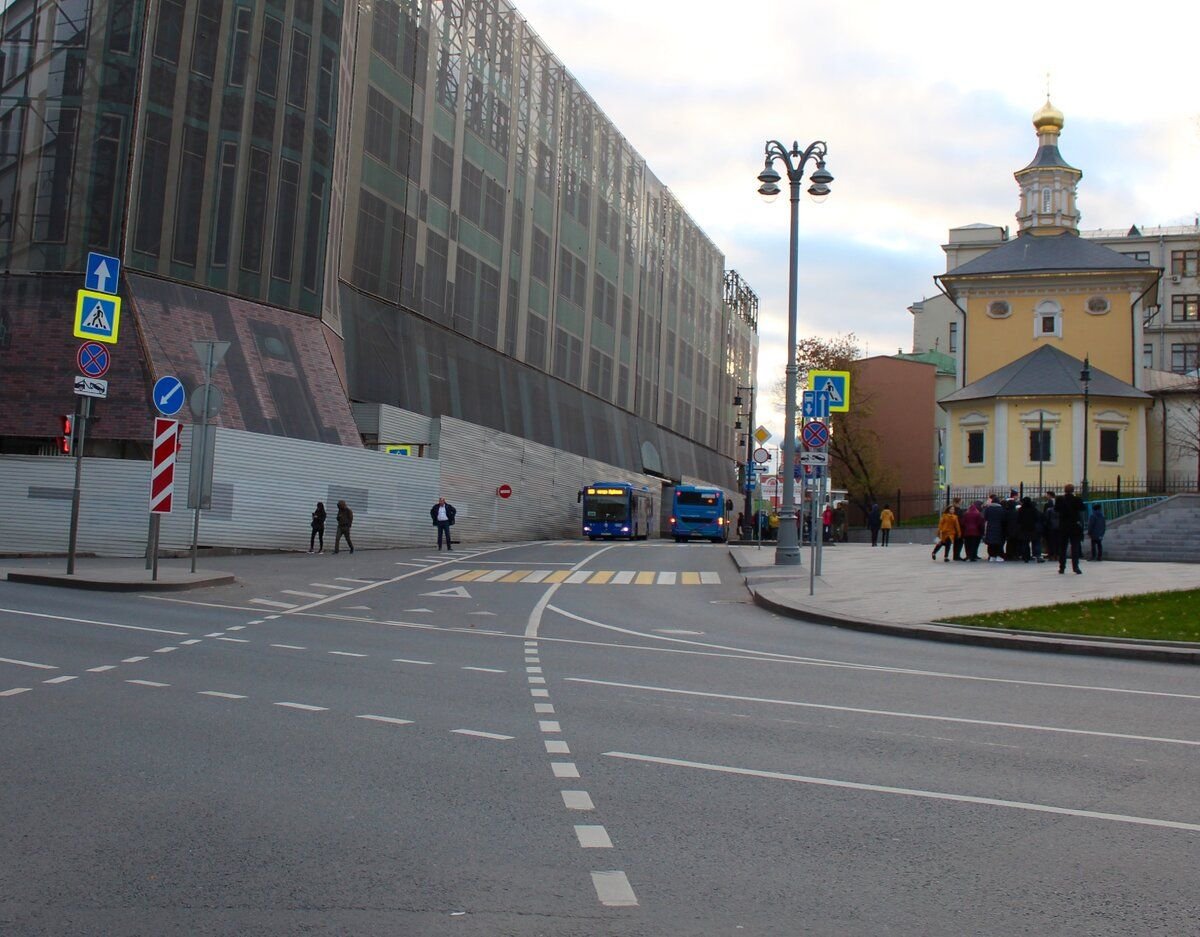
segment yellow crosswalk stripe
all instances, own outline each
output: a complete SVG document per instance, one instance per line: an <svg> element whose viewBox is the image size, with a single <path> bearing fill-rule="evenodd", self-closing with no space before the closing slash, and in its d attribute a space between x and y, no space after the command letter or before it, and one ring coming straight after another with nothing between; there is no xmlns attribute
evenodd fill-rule
<svg viewBox="0 0 1200 937"><path fill-rule="evenodd" d="M548 583L559 583L566 579L571 573L567 570L557 570L552 572L541 581Z"/></svg>
<svg viewBox="0 0 1200 937"><path fill-rule="evenodd" d="M502 582L520 582L528 575L530 571L526 570L513 572L503 577L498 581Z"/></svg>
<svg viewBox="0 0 1200 937"><path fill-rule="evenodd" d="M655 572L639 572L635 578L635 584L654 584L655 578Z"/></svg>
<svg viewBox="0 0 1200 937"><path fill-rule="evenodd" d="M454 578L453 581L460 582L469 582L474 581L487 574L490 570L483 569L469 571Z"/></svg>
<svg viewBox="0 0 1200 937"><path fill-rule="evenodd" d="M698 572L683 572L681 575L681 582L685 585L700 584L700 577Z"/></svg>
<svg viewBox="0 0 1200 937"><path fill-rule="evenodd" d="M605 584L609 582L617 572L615 571L598 571L588 580L588 584Z"/></svg>

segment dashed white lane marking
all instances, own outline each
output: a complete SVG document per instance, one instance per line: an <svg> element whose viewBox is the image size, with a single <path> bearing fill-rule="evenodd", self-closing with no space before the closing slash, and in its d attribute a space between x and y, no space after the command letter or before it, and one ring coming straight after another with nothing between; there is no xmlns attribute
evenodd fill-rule
<svg viewBox="0 0 1200 937"><path fill-rule="evenodd" d="M261 605L283 609L291 609L296 607L296 603L287 603L274 600L253 598L248 601L253 604Z"/></svg>
<svg viewBox="0 0 1200 937"><path fill-rule="evenodd" d="M660 634L676 635L702 636L705 632L686 629L667 628L663 629L652 629Z"/></svg>
<svg viewBox="0 0 1200 937"><path fill-rule="evenodd" d="M534 640L526 640L523 645L528 648L538 648L538 641Z"/></svg>
<svg viewBox="0 0 1200 937"><path fill-rule="evenodd" d="M557 754L566 755L571 753L568 745L565 741L557 740L548 740L544 742L545 749L548 754Z"/></svg>
<svg viewBox="0 0 1200 937"><path fill-rule="evenodd" d="M453 729L451 733L480 738L495 740L512 740L514 736L467 729Z"/></svg>
<svg viewBox="0 0 1200 937"><path fill-rule="evenodd" d="M341 591L351 591L352 587L318 582L313 582L308 585L318 588L336 590Z"/></svg>
<svg viewBox="0 0 1200 937"><path fill-rule="evenodd" d="M201 643L201 639L190 639L185 641L180 642L180 646L191 646L196 644Z"/></svg>
<svg viewBox="0 0 1200 937"><path fill-rule="evenodd" d="M275 702L273 705L305 711L312 712L327 711L329 707L324 707L292 702Z"/></svg>
<svg viewBox="0 0 1200 937"><path fill-rule="evenodd" d="M225 636L216 639L226 642L235 643L252 643L247 639L234 638Z"/></svg>
<svg viewBox="0 0 1200 937"><path fill-rule="evenodd" d="M217 638L222 636L225 632L216 632L212 633L205 634L205 637L212 638Z"/></svg>
<svg viewBox="0 0 1200 937"><path fill-rule="evenodd" d="M429 565L427 562L415 562L397 561L394 565L415 567L424 568Z"/></svg>
<svg viewBox="0 0 1200 937"><path fill-rule="evenodd" d="M57 666L14 659L0 658L0 663L4 663L28 667L36 669L59 669Z"/></svg>
<svg viewBox="0 0 1200 937"><path fill-rule="evenodd" d="M198 691L198 695L204 695L224 699L232 700L247 699L245 695L236 694L217 691Z"/></svg>
<svg viewBox="0 0 1200 937"><path fill-rule="evenodd" d="M136 679L129 679L124 682L136 685L158 688L169 687L170 684L146 680Z"/></svg>
<svg viewBox="0 0 1200 937"><path fill-rule="evenodd" d="M612 848L613 844L604 826L600 825L592 825L576 824L574 828L581 847L586 848Z"/></svg>
<svg viewBox="0 0 1200 937"><path fill-rule="evenodd" d="M258 619L260 620L251 620L246 623L250 625L255 625L262 624L264 620Z"/></svg>
<svg viewBox="0 0 1200 937"><path fill-rule="evenodd" d="M431 666L434 662L425 660L407 659L392 659L394 662L425 666Z"/></svg>
<svg viewBox="0 0 1200 937"><path fill-rule="evenodd" d="M557 733L561 732L561 726L558 721L548 720L539 720L539 728L542 733Z"/></svg>
<svg viewBox="0 0 1200 937"><path fill-rule="evenodd" d="M365 658L369 656L367 654L341 651L329 651L329 655L343 656L355 658Z"/></svg>
<svg viewBox="0 0 1200 937"><path fill-rule="evenodd" d="M593 802L588 792L575 790L564 790L560 792L566 809L585 811L595 810Z"/></svg>
<svg viewBox="0 0 1200 937"><path fill-rule="evenodd" d="M3 691L0 691L0 696L6 697L13 696L29 691L33 688L19 687Z"/></svg>
<svg viewBox="0 0 1200 937"><path fill-rule="evenodd" d="M576 766L573 762L551 762L552 772L556 778L579 778L580 775Z"/></svg>
<svg viewBox="0 0 1200 937"><path fill-rule="evenodd" d="M773 780L779 780L820 786L988 806L1004 807L1029 811L1157 827L1200 832L1200 824L1060 807L1048 805L934 791L902 788L825 778L810 777L779 772L767 771L622 752L604 752L606 756L637 761Z"/></svg>
<svg viewBox="0 0 1200 937"><path fill-rule="evenodd" d="M460 669L472 671L490 673L506 673L506 671L502 669L472 666L464 666Z"/></svg>
<svg viewBox="0 0 1200 937"><path fill-rule="evenodd" d="M288 589L280 590L281 594L297 596L303 598L327 598L327 593L317 593Z"/></svg>
<svg viewBox="0 0 1200 937"><path fill-rule="evenodd" d="M51 678L42 682L49 684L56 684L68 682L78 678L75 676L58 676L60 677Z"/></svg>
<svg viewBox="0 0 1200 937"><path fill-rule="evenodd" d="M546 684L546 677L531 675L526 677L529 684Z"/></svg>
<svg viewBox="0 0 1200 937"><path fill-rule="evenodd" d="M600 903L609 907L638 907L638 901L625 873L621 871L595 871L590 874Z"/></svg>
<svg viewBox="0 0 1200 937"><path fill-rule="evenodd" d="M225 630L230 631L237 631L244 630L245 626L243 625L233 625L235 626L230 626Z"/></svg>
<svg viewBox="0 0 1200 937"><path fill-rule="evenodd" d="M97 673L106 672L110 670L116 669L115 665L103 665L92 668L88 668L86 672Z"/></svg>
<svg viewBox="0 0 1200 937"><path fill-rule="evenodd" d="M530 691L531 696L537 698L549 698L549 692L547 689L537 688L532 688Z"/></svg>
<svg viewBox="0 0 1200 937"><path fill-rule="evenodd" d="M1042 725L1016 723L897 711L891 711L813 703L792 700L764 698L602 681L580 678L564 678L569 682L602 685L670 694L775 705L876 716L1044 732L1200 747L1200 740L1148 736Z"/></svg>
<svg viewBox="0 0 1200 937"><path fill-rule="evenodd" d="M634 578L635 572L626 570L624 571L618 571L612 580L612 584L630 584Z"/></svg>
<svg viewBox="0 0 1200 937"><path fill-rule="evenodd" d="M286 644L271 644L270 647L278 648L282 649L299 650L307 650L306 647L290 645Z"/></svg>
<svg viewBox="0 0 1200 937"><path fill-rule="evenodd" d="M135 663L147 660L149 658L145 656L134 656L134 657L123 659L121 663Z"/></svg>
<svg viewBox="0 0 1200 937"><path fill-rule="evenodd" d="M543 672L541 666L528 666L525 668L527 674L540 674Z"/></svg>
<svg viewBox="0 0 1200 937"><path fill-rule="evenodd" d="M383 723L397 725L409 725L413 724L412 720L408 720L394 717L370 714L362 714L355 717L361 719Z"/></svg>
<svg viewBox="0 0 1200 937"><path fill-rule="evenodd" d="M553 704L547 703L535 703L534 706L535 712L539 714L554 714L555 710Z"/></svg>
<svg viewBox="0 0 1200 937"><path fill-rule="evenodd" d="M129 630L186 637L188 633L171 630L77 618L63 616L46 613L41 613L15 609L0 608L0 612L16 615L93 625Z"/></svg>
<svg viewBox="0 0 1200 937"><path fill-rule="evenodd" d="M178 648L174 646L167 646L169 647L160 648L155 650L154 653L158 653L163 654L172 652Z"/></svg>

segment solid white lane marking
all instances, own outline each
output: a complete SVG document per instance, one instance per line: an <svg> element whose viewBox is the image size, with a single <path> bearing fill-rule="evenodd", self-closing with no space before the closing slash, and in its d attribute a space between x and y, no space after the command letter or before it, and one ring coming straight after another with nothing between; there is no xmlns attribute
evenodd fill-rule
<svg viewBox="0 0 1200 937"><path fill-rule="evenodd" d="M253 598L248 600L250 603L283 609L291 609L297 607L295 603L287 603L278 601L258 598Z"/></svg>
<svg viewBox="0 0 1200 937"><path fill-rule="evenodd" d="M532 685L537 684L546 684L546 678L539 676L527 676L527 682Z"/></svg>
<svg viewBox="0 0 1200 937"><path fill-rule="evenodd" d="M528 666L525 668L527 673L532 674L541 674L543 669L539 666Z"/></svg>
<svg viewBox="0 0 1200 937"><path fill-rule="evenodd" d="M129 679L124 682L137 685L158 688L171 686L166 683L137 679Z"/></svg>
<svg viewBox="0 0 1200 937"><path fill-rule="evenodd" d="M635 576L635 571L623 570L625 571L618 571L611 581L614 584L630 584Z"/></svg>
<svg viewBox="0 0 1200 937"><path fill-rule="evenodd" d="M324 707L292 702L275 702L274 705L281 707L290 708L299 710L312 712L327 711L329 707Z"/></svg>
<svg viewBox="0 0 1200 937"><path fill-rule="evenodd" d="M307 650L306 647L290 645L286 644L271 644L270 647L278 648L282 649L301 650Z"/></svg>
<svg viewBox="0 0 1200 937"><path fill-rule="evenodd" d="M712 571L701 571L700 574L701 584L720 584L720 577L719 573Z"/></svg>
<svg viewBox="0 0 1200 937"><path fill-rule="evenodd" d="M475 730L463 729L453 729L451 733L467 736L496 740L512 740L514 736Z"/></svg>
<svg viewBox="0 0 1200 937"><path fill-rule="evenodd" d="M592 871L591 876L600 903L609 907L638 907L638 901L625 873L621 871Z"/></svg>
<svg viewBox="0 0 1200 937"><path fill-rule="evenodd" d="M1148 736L1092 730L957 717L803 702L799 701L745 696L603 681L578 678L566 678L567 682L601 685L669 694L784 706L878 716L1053 733L1200 747L1200 740Z"/></svg>
<svg viewBox="0 0 1200 937"><path fill-rule="evenodd" d="M321 593L317 593L287 589L282 589L280 594L292 595L303 598L314 598L318 599L327 597L327 594Z"/></svg>
<svg viewBox="0 0 1200 937"><path fill-rule="evenodd" d="M236 694L217 691L198 691L198 695L204 695L218 698L231 700L246 699L245 695Z"/></svg>
<svg viewBox="0 0 1200 937"><path fill-rule="evenodd" d="M486 573L474 581L479 582L494 582L513 571L510 569L496 569Z"/></svg>
<svg viewBox="0 0 1200 937"><path fill-rule="evenodd" d="M612 848L613 844L604 826L600 825L592 825L576 824L574 828L581 848Z"/></svg>
<svg viewBox="0 0 1200 937"><path fill-rule="evenodd" d="M573 572L565 578L564 582L568 584L577 584L585 582L590 578L594 571L590 570L581 570Z"/></svg>
<svg viewBox="0 0 1200 937"><path fill-rule="evenodd" d="M123 624L63 616L51 614L4 608L0 608L0 612L10 614L68 622L94 625L129 630L186 637L189 633L178 631Z"/></svg>
<svg viewBox="0 0 1200 937"><path fill-rule="evenodd" d="M313 582L308 585L318 588L335 590L340 591L350 591L353 587L333 584L317 582Z"/></svg>
<svg viewBox="0 0 1200 937"><path fill-rule="evenodd" d="M417 562L397 561L394 565L426 568L429 564L426 562Z"/></svg>
<svg viewBox="0 0 1200 937"><path fill-rule="evenodd" d="M556 778L576 778L580 777L577 767L573 762L551 762L552 772Z"/></svg>
<svg viewBox="0 0 1200 937"><path fill-rule="evenodd" d="M424 660L408 659L391 659L395 662L417 665L433 665L433 662Z"/></svg>
<svg viewBox="0 0 1200 937"><path fill-rule="evenodd" d="M352 610L370 610L371 608L370 606L362 605L357 605L353 606L348 606L345 608Z"/></svg>
<svg viewBox="0 0 1200 937"><path fill-rule="evenodd" d="M413 724L413 720L400 719L400 718L369 714L362 714L355 717L361 719L383 723L397 725L409 725Z"/></svg>
<svg viewBox="0 0 1200 937"><path fill-rule="evenodd" d="M249 639L243 639L224 636L216 639L226 642L235 643L250 643Z"/></svg>
<svg viewBox="0 0 1200 937"><path fill-rule="evenodd" d="M191 646L196 644L201 643L201 639L191 639L180 642L180 646Z"/></svg>
<svg viewBox="0 0 1200 937"><path fill-rule="evenodd" d="M672 571L659 571L657 579L658 584L665 585L672 585L676 584L677 578L676 572Z"/></svg>
<svg viewBox="0 0 1200 937"><path fill-rule="evenodd" d="M567 742L559 740L545 740L544 745L545 749L548 754L570 754L570 750Z"/></svg>
<svg viewBox="0 0 1200 937"><path fill-rule="evenodd" d="M663 634L681 635L696 636L702 636L705 632L685 629L664 628L662 629L654 629L654 631Z"/></svg>
<svg viewBox="0 0 1200 937"><path fill-rule="evenodd" d="M63 683L77 679L77 676L58 676L60 677L51 678L42 682L49 684L54 684Z"/></svg>
<svg viewBox="0 0 1200 937"><path fill-rule="evenodd" d="M683 767L735 775L837 788L988 806L1004 807L1029 811L1148 826L1200 832L1200 824L1053 806L1049 805L943 792L904 788L790 774L622 752L604 752L606 756L623 759L677 767Z"/></svg>
<svg viewBox="0 0 1200 937"><path fill-rule="evenodd" d="M538 648L538 640L524 640L524 646L528 648Z"/></svg>
<svg viewBox="0 0 1200 937"><path fill-rule="evenodd" d="M488 611L475 611L468 613L473 616L496 617L496 613ZM502 632L496 632L486 632L489 633L504 633Z"/></svg>
<svg viewBox="0 0 1200 937"><path fill-rule="evenodd" d="M13 696L29 691L33 688L22 687L18 687L2 691L0 691L0 696L4 697Z"/></svg>
<svg viewBox="0 0 1200 937"><path fill-rule="evenodd" d="M548 689L536 688L530 690L531 696L537 698L549 698L549 693Z"/></svg>
<svg viewBox="0 0 1200 937"><path fill-rule="evenodd" d="M96 673L106 672L110 670L116 669L115 665L104 665L96 667L87 669L87 672Z"/></svg>
<svg viewBox="0 0 1200 937"><path fill-rule="evenodd" d="M471 671L490 673L506 673L506 671L502 669L472 666L464 666L460 669Z"/></svg>
<svg viewBox="0 0 1200 937"><path fill-rule="evenodd" d="M429 581L448 581L452 579L456 576L460 575L468 571L466 568L454 568L434 576L429 577Z"/></svg>
<svg viewBox="0 0 1200 937"><path fill-rule="evenodd" d="M349 657L354 658L365 658L369 656L367 654L341 651L329 651L328 653L332 655Z"/></svg>
<svg viewBox="0 0 1200 937"><path fill-rule="evenodd" d="M57 666L20 660L16 659L0 658L0 663L5 663L37 669L59 669Z"/></svg>
<svg viewBox="0 0 1200 937"><path fill-rule="evenodd" d="M561 726L558 721L548 720L539 720L539 728L542 733L557 733L561 732Z"/></svg>
<svg viewBox="0 0 1200 937"><path fill-rule="evenodd" d="M143 656L135 656L129 658L123 659L122 663L134 663L144 661L150 658Z"/></svg>
<svg viewBox="0 0 1200 937"><path fill-rule="evenodd" d="M174 646L169 646L161 648L155 650L154 653L158 653L163 654L172 652L178 648Z"/></svg>
<svg viewBox="0 0 1200 937"><path fill-rule="evenodd" d="M535 713L542 714L554 714L555 710L553 704L547 703L535 703L534 705Z"/></svg>
<svg viewBox="0 0 1200 937"><path fill-rule="evenodd" d="M587 791L568 790L564 790L560 792L566 809L589 811L596 809Z"/></svg>

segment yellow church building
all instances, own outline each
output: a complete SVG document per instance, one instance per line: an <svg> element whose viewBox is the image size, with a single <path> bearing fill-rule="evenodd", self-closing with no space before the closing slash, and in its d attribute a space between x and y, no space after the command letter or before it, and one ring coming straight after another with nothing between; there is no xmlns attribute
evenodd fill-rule
<svg viewBox="0 0 1200 937"><path fill-rule="evenodd" d="M1014 174L1020 190L1019 235L934 279L962 318L961 387L938 401L948 416L944 456L947 482L954 487L1008 488L1019 485L1060 489L1068 482L1093 487L1135 482L1147 476L1146 414L1153 398L1138 387L1144 307L1154 303L1161 269L1079 236L1079 213L1075 199L1082 172L1066 163L1057 146L1065 118L1048 100L1032 119L1038 136L1038 150L1029 165Z"/></svg>

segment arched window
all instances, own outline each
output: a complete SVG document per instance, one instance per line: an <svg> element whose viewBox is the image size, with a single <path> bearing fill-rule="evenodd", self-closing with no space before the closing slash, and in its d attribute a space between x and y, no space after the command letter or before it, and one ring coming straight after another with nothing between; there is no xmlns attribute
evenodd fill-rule
<svg viewBox="0 0 1200 937"><path fill-rule="evenodd" d="M1041 193L1042 197L1042 213L1050 213L1052 210L1052 203L1053 193L1051 188L1048 186L1043 188Z"/></svg>
<svg viewBox="0 0 1200 937"><path fill-rule="evenodd" d="M1034 312L1033 333L1035 339L1056 337L1062 338L1062 306L1057 300L1044 300L1035 305Z"/></svg>

